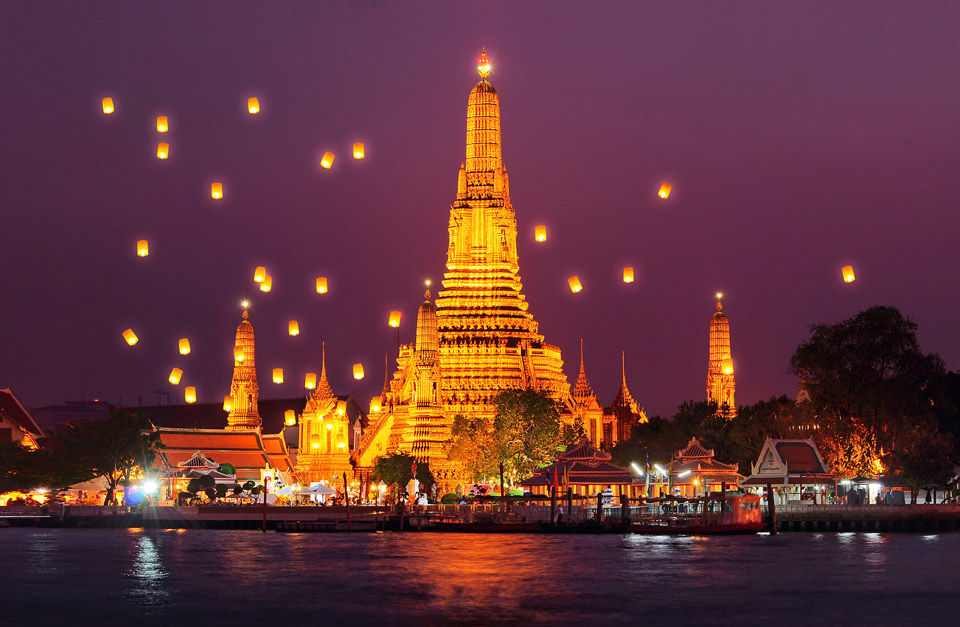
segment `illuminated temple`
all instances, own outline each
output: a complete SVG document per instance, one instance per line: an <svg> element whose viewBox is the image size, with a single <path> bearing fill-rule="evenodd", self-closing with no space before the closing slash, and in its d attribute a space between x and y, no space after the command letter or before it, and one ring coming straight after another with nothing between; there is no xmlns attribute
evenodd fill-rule
<svg viewBox="0 0 960 627"><path fill-rule="evenodd" d="M722 310L723 306L721 300L722 294L717 293L717 299L716 312L711 319L709 337L709 352L707 382L707 401L716 404L725 415L732 417L736 415L734 368L731 352L729 320Z"/></svg>
<svg viewBox="0 0 960 627"><path fill-rule="evenodd" d="M477 62L480 80L469 93L467 113L466 158L459 170L456 199L450 210L446 270L435 304L428 289L418 313L415 344L400 346L396 371L385 383L381 398L373 402L383 410L370 415L377 418L363 435L354 459L358 469L370 468L378 456L400 451L428 461L434 474L447 488L460 478L458 469L446 460L445 447L455 415L494 417L494 397L505 389L532 389L546 392L560 403L563 422L569 424L582 423L586 435L597 446L609 447L628 435L629 425L645 419L626 386L625 372L617 399L611 407L603 408L587 381L583 364L582 345L580 374L573 395L564 371L560 348L545 341L522 293L517 250L517 223L510 197L509 178L502 162L499 96L489 80L490 62L484 53Z"/></svg>

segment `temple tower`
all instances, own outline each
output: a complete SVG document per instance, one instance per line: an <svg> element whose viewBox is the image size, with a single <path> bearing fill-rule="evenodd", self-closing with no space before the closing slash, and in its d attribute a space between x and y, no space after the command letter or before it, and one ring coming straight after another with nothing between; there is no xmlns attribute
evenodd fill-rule
<svg viewBox="0 0 960 627"><path fill-rule="evenodd" d="M456 200L450 210L447 267L436 304L440 362L442 366L441 401L451 414L476 412L493 414L492 401L499 391L510 388L542 389L559 400L570 394L569 384L563 372L560 348L544 342L522 293L516 245L517 225L510 197L508 175L502 164L499 97L489 79L490 63L484 52L478 61L480 80L469 93L467 114L466 159L459 172Z"/></svg>
<svg viewBox="0 0 960 627"><path fill-rule="evenodd" d="M724 415L732 417L736 415L734 368L731 354L729 320L723 312L722 293L717 293L717 299L716 312L711 319L709 339L709 354L707 380L707 401L716 403Z"/></svg>
<svg viewBox="0 0 960 627"><path fill-rule="evenodd" d="M261 419L258 412L258 386L255 365L255 348L254 329L248 318L248 302L244 301L243 306L242 320L236 331L235 347L234 370L230 391L234 403L227 416L227 429L236 430L247 430L260 429Z"/></svg>
<svg viewBox="0 0 960 627"><path fill-rule="evenodd" d="M349 462L350 452L348 447L349 419L346 414L346 402L339 399L334 393L327 377L325 362L325 342L322 346L322 358L321 375L316 387L308 400L300 417L299 438L299 450L297 458L297 472L302 481L311 482L325 480L336 481L345 471L353 472Z"/></svg>
<svg viewBox="0 0 960 627"><path fill-rule="evenodd" d="M621 357L622 371L621 381L618 393L611 406L607 409L607 413L612 414L616 419L616 426L618 430L617 439L621 441L630 438L633 425L648 422L648 418L643 410L634 399L628 388L625 373L625 352L622 351Z"/></svg>

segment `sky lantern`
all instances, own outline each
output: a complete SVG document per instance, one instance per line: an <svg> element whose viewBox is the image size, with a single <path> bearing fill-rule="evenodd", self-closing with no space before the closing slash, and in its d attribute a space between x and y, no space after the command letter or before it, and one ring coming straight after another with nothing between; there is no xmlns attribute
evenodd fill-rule
<svg viewBox="0 0 960 627"><path fill-rule="evenodd" d="M169 382L174 385L180 384L179 383L183 373L181 369L177 368L173 368L168 378Z"/></svg>
<svg viewBox="0 0 960 627"><path fill-rule="evenodd" d="M364 371L362 363L358 363L353 365L353 375L355 379L360 380L364 378Z"/></svg>
<svg viewBox="0 0 960 627"><path fill-rule="evenodd" d="M346 411L346 401L341 400L337 402L336 413L341 416L345 415ZM332 423L327 427L332 429Z"/></svg>
<svg viewBox="0 0 960 627"><path fill-rule="evenodd" d="M178 342L178 347L180 355L189 355L191 351L190 343L188 338L181 338Z"/></svg>
<svg viewBox="0 0 960 627"><path fill-rule="evenodd" d="M112 114L115 110L113 101L111 97L106 97L102 99L102 108L104 114Z"/></svg>
<svg viewBox="0 0 960 627"><path fill-rule="evenodd" d="M634 271L633 267L623 267L623 283L630 283L634 282Z"/></svg>
<svg viewBox="0 0 960 627"><path fill-rule="evenodd" d="M132 346L136 344L139 340L133 330L129 328L123 332L122 335L124 339L128 344Z"/></svg>
<svg viewBox="0 0 960 627"><path fill-rule="evenodd" d="M321 159L320 164L322 168L326 169L330 169L335 157L333 153L328 151L329 152L325 152Z"/></svg>
<svg viewBox="0 0 960 627"><path fill-rule="evenodd" d="M316 373L307 373L305 377L305 383L304 385L306 389L314 389L316 386Z"/></svg>
<svg viewBox="0 0 960 627"><path fill-rule="evenodd" d="M316 277L316 289L317 293L322 294L326 294L328 289L327 282L327 277Z"/></svg>
<svg viewBox="0 0 960 627"><path fill-rule="evenodd" d="M850 283L855 281L855 277L853 267L849 265L842 268L842 275L844 283Z"/></svg>
<svg viewBox="0 0 960 627"><path fill-rule="evenodd" d="M196 392L196 388L193 386L189 386L184 389L185 397L185 401L190 404L196 402L197 397Z"/></svg>
<svg viewBox="0 0 960 627"><path fill-rule="evenodd" d="M239 345L236 345L233 350L234 356L236 362L242 362L244 359L243 347Z"/></svg>
<svg viewBox="0 0 960 627"><path fill-rule="evenodd" d="M294 426L297 422L295 410L286 410L284 414L284 421L287 426Z"/></svg>
<svg viewBox="0 0 960 627"><path fill-rule="evenodd" d="M148 256L149 252L148 241L146 240L137 240L137 256L144 257Z"/></svg>
<svg viewBox="0 0 960 627"><path fill-rule="evenodd" d="M157 158L160 159L167 159L169 154L169 143L158 143Z"/></svg>
<svg viewBox="0 0 960 627"><path fill-rule="evenodd" d="M211 184L211 197L214 199L221 199L223 196L223 190L222 183L216 182Z"/></svg>
<svg viewBox="0 0 960 627"><path fill-rule="evenodd" d="M168 120L166 116L158 116L156 120L156 125L158 133L166 133L169 128L168 124Z"/></svg>
<svg viewBox="0 0 960 627"><path fill-rule="evenodd" d="M389 315L388 322L389 326L395 328L399 327L402 317L402 312L398 311L391 311Z"/></svg>
<svg viewBox="0 0 960 627"><path fill-rule="evenodd" d="M299 335L299 328L297 320L290 320L288 326L288 331L290 336L295 336Z"/></svg>
<svg viewBox="0 0 960 627"><path fill-rule="evenodd" d="M277 384L283 383L283 368L274 368L272 374L273 382Z"/></svg>
<svg viewBox="0 0 960 627"><path fill-rule="evenodd" d="M372 397L370 404L370 413L377 413L381 411L382 407L382 397L378 396L374 396L376 397Z"/></svg>
<svg viewBox="0 0 960 627"><path fill-rule="evenodd" d="M260 111L260 107L257 97L252 97L248 99L248 103L247 103L249 114L256 114Z"/></svg>
<svg viewBox="0 0 960 627"><path fill-rule="evenodd" d="M658 194L660 198L665 199L670 195L672 188L671 184L667 183L663 183L660 188Z"/></svg>
<svg viewBox="0 0 960 627"><path fill-rule="evenodd" d="M546 225L537 225L535 228L535 240L538 242L542 242L546 241L547 237L546 230Z"/></svg>
<svg viewBox="0 0 960 627"><path fill-rule="evenodd" d="M262 283L266 276L266 268L262 266L259 266L255 268L254 281L258 283Z"/></svg>
<svg viewBox="0 0 960 627"><path fill-rule="evenodd" d="M568 278L568 283L572 292L577 293L582 290L582 285L578 277L576 275Z"/></svg>
<svg viewBox="0 0 960 627"><path fill-rule="evenodd" d="M228 395L224 397L223 404L223 410L229 412L233 410L233 404L234 400L232 396Z"/></svg>
<svg viewBox="0 0 960 627"><path fill-rule="evenodd" d="M260 290L263 292L270 292L272 288L272 276L265 276L263 280L260 284Z"/></svg>
<svg viewBox="0 0 960 627"><path fill-rule="evenodd" d="M353 155L355 159L360 160L364 158L364 144L361 142L357 142L353 144Z"/></svg>

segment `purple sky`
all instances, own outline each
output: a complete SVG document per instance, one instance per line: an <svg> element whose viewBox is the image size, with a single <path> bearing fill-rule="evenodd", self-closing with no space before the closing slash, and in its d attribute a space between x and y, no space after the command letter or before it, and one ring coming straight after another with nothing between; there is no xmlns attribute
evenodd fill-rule
<svg viewBox="0 0 960 627"><path fill-rule="evenodd" d="M547 341L562 347L571 384L576 378L578 338L584 337L588 377L603 403L612 401L619 383L620 350L626 350L628 384L648 413L671 414L682 400L705 398L708 324L718 289L726 293L740 405L797 389L787 361L812 322L834 322L877 304L896 306L919 323L922 349L941 353L951 370L960 367L958 234L960 219L960 9L956 3L600 3L395 3L270 5L263 3L5 3L0 8L0 277L0 387L12 387L29 407L85 397L154 405L172 366L185 370L183 385L197 385L200 401L217 401L228 392L239 300L251 298L262 399L300 395L305 371L319 371L322 340L333 390L367 399L381 389L384 353L396 356L394 332L385 325L391 308L404 311L401 340L411 341L424 278L442 278L449 213L464 152L466 104L481 43L494 61L493 82L501 97L504 158L519 228L520 273L531 309ZM268 266L275 289L262 295L251 280L255 265ZM318 171L315 158L326 149L338 155L332 171ZM367 158L359 163L348 156L352 141L366 142ZM154 128L156 114L168 115L172 130L160 138ZM320 297L312 284L318 274L330 277L330 293ZM139 260L133 250L137 239L149 239L151 256ZM545 245L533 242L533 226L544 223L550 231ZM99 108L101 97L112 96L118 111L106 117ZM637 283L620 283L623 265L637 267ZM175 341L189 336L194 353L180 358ZM142 340L130 349L119 336L129 326ZM223 181L225 200L209 199L209 184ZM573 296L565 280L578 273L585 290ZM839 269L850 263L857 282L843 285ZM172 145L168 161L154 158L160 140ZM247 97L260 97L261 114L246 114ZM674 184L667 202L655 195L664 179ZM368 378L354 382L352 363L364 362ZM271 368L284 367L286 383L269 383ZM300 337L286 335L289 319L300 321Z"/></svg>

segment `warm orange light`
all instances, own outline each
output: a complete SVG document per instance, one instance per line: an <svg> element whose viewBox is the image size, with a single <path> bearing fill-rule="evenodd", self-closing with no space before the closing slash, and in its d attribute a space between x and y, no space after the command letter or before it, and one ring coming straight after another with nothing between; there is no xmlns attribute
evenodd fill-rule
<svg viewBox="0 0 960 627"><path fill-rule="evenodd" d="M272 288L272 276L265 276L263 280L260 284L260 290L263 292L270 292Z"/></svg>
<svg viewBox="0 0 960 627"><path fill-rule="evenodd" d="M161 133L165 133L169 130L168 124L168 120L166 116L157 116L156 123L157 131Z"/></svg>
<svg viewBox="0 0 960 627"><path fill-rule="evenodd" d="M535 227L535 240L538 242L542 242L546 241L547 237L546 230L546 225L539 225Z"/></svg>
<svg viewBox="0 0 960 627"><path fill-rule="evenodd" d="M630 283L634 282L634 271L633 267L623 267L623 283Z"/></svg>
<svg viewBox="0 0 960 627"><path fill-rule="evenodd" d="M665 199L670 195L672 188L671 184L667 183L663 183L659 190L658 194L660 198Z"/></svg>
<svg viewBox="0 0 960 627"><path fill-rule="evenodd" d="M305 385L304 383L306 389L314 389L316 386L316 382L317 378L315 373L307 373L305 377Z"/></svg>
<svg viewBox="0 0 960 627"><path fill-rule="evenodd" d="M353 143L353 154L354 158L359 160L364 158L364 144L360 142Z"/></svg>
<svg viewBox="0 0 960 627"><path fill-rule="evenodd" d="M102 99L102 106L104 114L111 114L115 111L113 101L111 97L107 97Z"/></svg>
<svg viewBox="0 0 960 627"><path fill-rule="evenodd" d="M337 401L337 406L336 410L337 414L343 416L346 411L346 401ZM328 425L331 427L333 425Z"/></svg>
<svg viewBox="0 0 960 627"><path fill-rule="evenodd" d="M333 428L333 424L331 423L327 423L326 426L327 430L331 430L331 432Z"/></svg>
<svg viewBox="0 0 960 627"><path fill-rule="evenodd" d="M234 400L232 396L228 395L224 397L223 404L223 410L229 412L233 410L233 404Z"/></svg>
<svg viewBox="0 0 960 627"><path fill-rule="evenodd" d="M320 164L324 169L330 169L335 157L333 153L329 152L325 152L321 159Z"/></svg>
<svg viewBox="0 0 960 627"><path fill-rule="evenodd" d="M573 293L579 293L582 289L582 284L577 276L573 276L568 279L568 283L570 288Z"/></svg>
<svg viewBox="0 0 960 627"><path fill-rule="evenodd" d="M169 154L169 144L165 143L158 143L157 158L162 159L167 159Z"/></svg>
<svg viewBox="0 0 960 627"><path fill-rule="evenodd" d="M389 315L388 322L389 326L396 328L399 327L401 320L403 314L399 311L391 311Z"/></svg>
<svg viewBox="0 0 960 627"><path fill-rule="evenodd" d="M722 372L727 375L733 374L734 370L733 363L732 359L723 359L721 366Z"/></svg>
<svg viewBox="0 0 960 627"><path fill-rule="evenodd" d="M345 439L342 435L338 435L336 439L337 445L338 448L341 449L345 448L346 444Z"/></svg>
<svg viewBox="0 0 960 627"><path fill-rule="evenodd" d="M327 278L325 277L316 277L316 289L317 293L323 294L327 293L328 289Z"/></svg>
<svg viewBox="0 0 960 627"><path fill-rule="evenodd" d="M214 199L221 199L223 196L223 190L222 183L216 182L211 184L211 197Z"/></svg>
<svg viewBox="0 0 960 627"><path fill-rule="evenodd" d="M842 273L843 281L847 283L855 282L855 277L853 267L848 265L842 268Z"/></svg>
<svg viewBox="0 0 960 627"><path fill-rule="evenodd" d="M491 70L491 66L490 59L486 57L485 50L483 50L481 55L478 59L477 64L478 75L479 74L481 78L486 78L490 74Z"/></svg>
<svg viewBox="0 0 960 627"><path fill-rule="evenodd" d="M290 336L295 336L299 335L299 328L297 320L291 320L288 324L288 332Z"/></svg>
<svg viewBox="0 0 960 627"><path fill-rule="evenodd" d="M382 407L382 398L378 396L371 398L370 409L371 413L377 413L381 411Z"/></svg>
<svg viewBox="0 0 960 627"><path fill-rule="evenodd" d="M177 368L173 368L168 378L169 382L174 385L180 384L179 383L183 373L181 369Z"/></svg>
<svg viewBox="0 0 960 627"><path fill-rule="evenodd" d="M139 341L138 338L132 329L126 329L122 334L123 337L129 345L133 346Z"/></svg>
<svg viewBox="0 0 960 627"><path fill-rule="evenodd" d="M294 426L297 422L295 410L286 410L284 414L284 421L287 426Z"/></svg>
<svg viewBox="0 0 960 627"><path fill-rule="evenodd" d="M258 283L262 283L266 276L266 268L261 266L255 268L254 281Z"/></svg>
<svg viewBox="0 0 960 627"><path fill-rule="evenodd" d="M239 363L244 360L244 352L242 346L236 345L233 350L235 361Z"/></svg>
<svg viewBox="0 0 960 627"><path fill-rule="evenodd" d="M186 355L190 354L191 350L190 343L188 338L181 338L178 342L178 347L180 355Z"/></svg>
<svg viewBox="0 0 960 627"><path fill-rule="evenodd" d="M258 99L256 97L248 98L248 110L250 114L257 114L260 110Z"/></svg>
<svg viewBox="0 0 960 627"><path fill-rule="evenodd" d="M192 386L187 386L184 391L185 397L185 401L188 403L194 403L197 398L196 392L196 388Z"/></svg>
<svg viewBox="0 0 960 627"><path fill-rule="evenodd" d="M137 256L142 257L148 256L149 252L148 241L146 240L137 240Z"/></svg>
<svg viewBox="0 0 960 627"><path fill-rule="evenodd" d="M274 368L273 371L273 382L277 384L283 383L283 368Z"/></svg>
<svg viewBox="0 0 960 627"><path fill-rule="evenodd" d="M319 441L318 441L314 438L311 439L313 440L311 446L314 449L319 449L320 446Z"/></svg>
<svg viewBox="0 0 960 627"><path fill-rule="evenodd" d="M364 378L364 371L362 363L358 363L353 365L353 375L355 379L360 380Z"/></svg>

